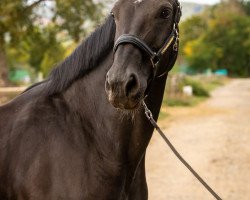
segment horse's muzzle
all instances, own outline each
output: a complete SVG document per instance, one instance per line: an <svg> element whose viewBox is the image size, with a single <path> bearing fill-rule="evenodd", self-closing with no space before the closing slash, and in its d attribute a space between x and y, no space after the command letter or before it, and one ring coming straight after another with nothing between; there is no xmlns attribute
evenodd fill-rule
<svg viewBox="0 0 250 200"><path fill-rule="evenodd" d="M114 76L113 76L108 73L107 76L106 80L105 87L108 97L109 102L115 107L121 109L127 109L129 110L136 109L143 98L144 92L142 88L139 86L141 86L137 77L135 74L131 74L128 76L123 75L122 78L118 78Z"/></svg>

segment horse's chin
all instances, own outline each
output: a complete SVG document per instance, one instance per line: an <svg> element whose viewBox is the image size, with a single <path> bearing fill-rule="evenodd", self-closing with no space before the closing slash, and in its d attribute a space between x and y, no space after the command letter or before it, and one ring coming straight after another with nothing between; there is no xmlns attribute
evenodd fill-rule
<svg viewBox="0 0 250 200"><path fill-rule="evenodd" d="M122 107L117 107L118 109L126 111L133 111L138 110L139 106L140 108L141 101L139 101L135 103L131 105L132 104L124 105L120 106Z"/></svg>
<svg viewBox="0 0 250 200"><path fill-rule="evenodd" d="M134 99L124 98L122 101L120 98L118 99L112 97L112 95L109 95L109 101L112 106L120 110L132 111L136 110L140 107L142 99L143 98Z"/></svg>

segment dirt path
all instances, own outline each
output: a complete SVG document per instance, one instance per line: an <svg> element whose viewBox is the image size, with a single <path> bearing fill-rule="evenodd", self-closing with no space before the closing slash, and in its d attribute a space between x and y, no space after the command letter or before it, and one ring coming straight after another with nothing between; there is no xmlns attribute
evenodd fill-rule
<svg viewBox="0 0 250 200"><path fill-rule="evenodd" d="M232 200L250 200L250 79L237 79L222 87L213 92L212 96L209 100L195 108L181 108L168 110L172 117L160 122L169 138L184 157L210 185L213 188L220 194L223 199ZM149 200L213 200L214 198L210 195L181 163L177 159L169 149L157 133L155 133L147 153L147 177L149 189Z"/></svg>

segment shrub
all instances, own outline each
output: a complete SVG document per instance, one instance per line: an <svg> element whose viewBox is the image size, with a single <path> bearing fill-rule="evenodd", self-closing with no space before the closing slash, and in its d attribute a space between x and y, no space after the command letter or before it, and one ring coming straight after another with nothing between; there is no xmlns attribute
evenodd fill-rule
<svg viewBox="0 0 250 200"><path fill-rule="evenodd" d="M199 81L193 80L186 78L184 80L184 85L190 85L193 89L193 95L199 97L207 97L211 96L209 94L209 92Z"/></svg>

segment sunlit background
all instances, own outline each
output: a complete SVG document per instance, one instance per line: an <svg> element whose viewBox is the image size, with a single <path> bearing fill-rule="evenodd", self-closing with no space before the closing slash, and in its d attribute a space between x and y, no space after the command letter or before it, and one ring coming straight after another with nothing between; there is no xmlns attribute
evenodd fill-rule
<svg viewBox="0 0 250 200"><path fill-rule="evenodd" d="M103 1L91 0L70 0L66 1L50 0L15 0L11 1L7 0L1 0L0 9L0 63L1 85L18 85L23 83L28 84L38 81L47 76L53 66L70 54L77 44L87 36L97 25L101 23L114 3L114 1L108 0ZM182 0L183 14L181 28L181 50L178 65L175 69L185 73L209 73L218 70L226 75L235 76L249 76L249 10L249 1L243 1L233 0L220 2L216 0L204 1L206 0Z"/></svg>
<svg viewBox="0 0 250 200"><path fill-rule="evenodd" d="M100 1L96 0L70 0L66 1L52 0L1 0L0 9L0 86L28 85L35 82L40 81L45 78L53 67L71 53L76 46L83 40L103 21L115 2L111 0ZM181 34L181 46L180 55L174 71L183 74L217 74L234 77L245 77L250 75L249 62L249 50L250 46L249 35L249 1L236 0L232 0L220 2L216 0L204 1L206 0L181 0L183 12L182 21L180 26Z"/></svg>
<svg viewBox="0 0 250 200"><path fill-rule="evenodd" d="M226 199L249 199L250 195L250 148L250 112L249 108L250 94L250 25L250 1L245 0L181 0L183 13L180 25L180 50L178 60L168 79L165 95L160 116L160 123L170 134L177 145L196 166ZM71 53L81 41L85 39L94 29L104 21L115 1L108 0L0 0L0 104L6 103L26 87L47 77L51 69ZM190 175L183 169L183 172L177 161L170 165L169 160L175 160L165 147L158 149L161 144L158 139L153 138L149 151L148 164L147 168L151 200L170 199L211 199L192 178L188 179L182 178ZM161 162L154 160L160 155L171 156L160 158ZM223 153L217 154L210 149ZM179 173L173 175L174 171Z"/></svg>

